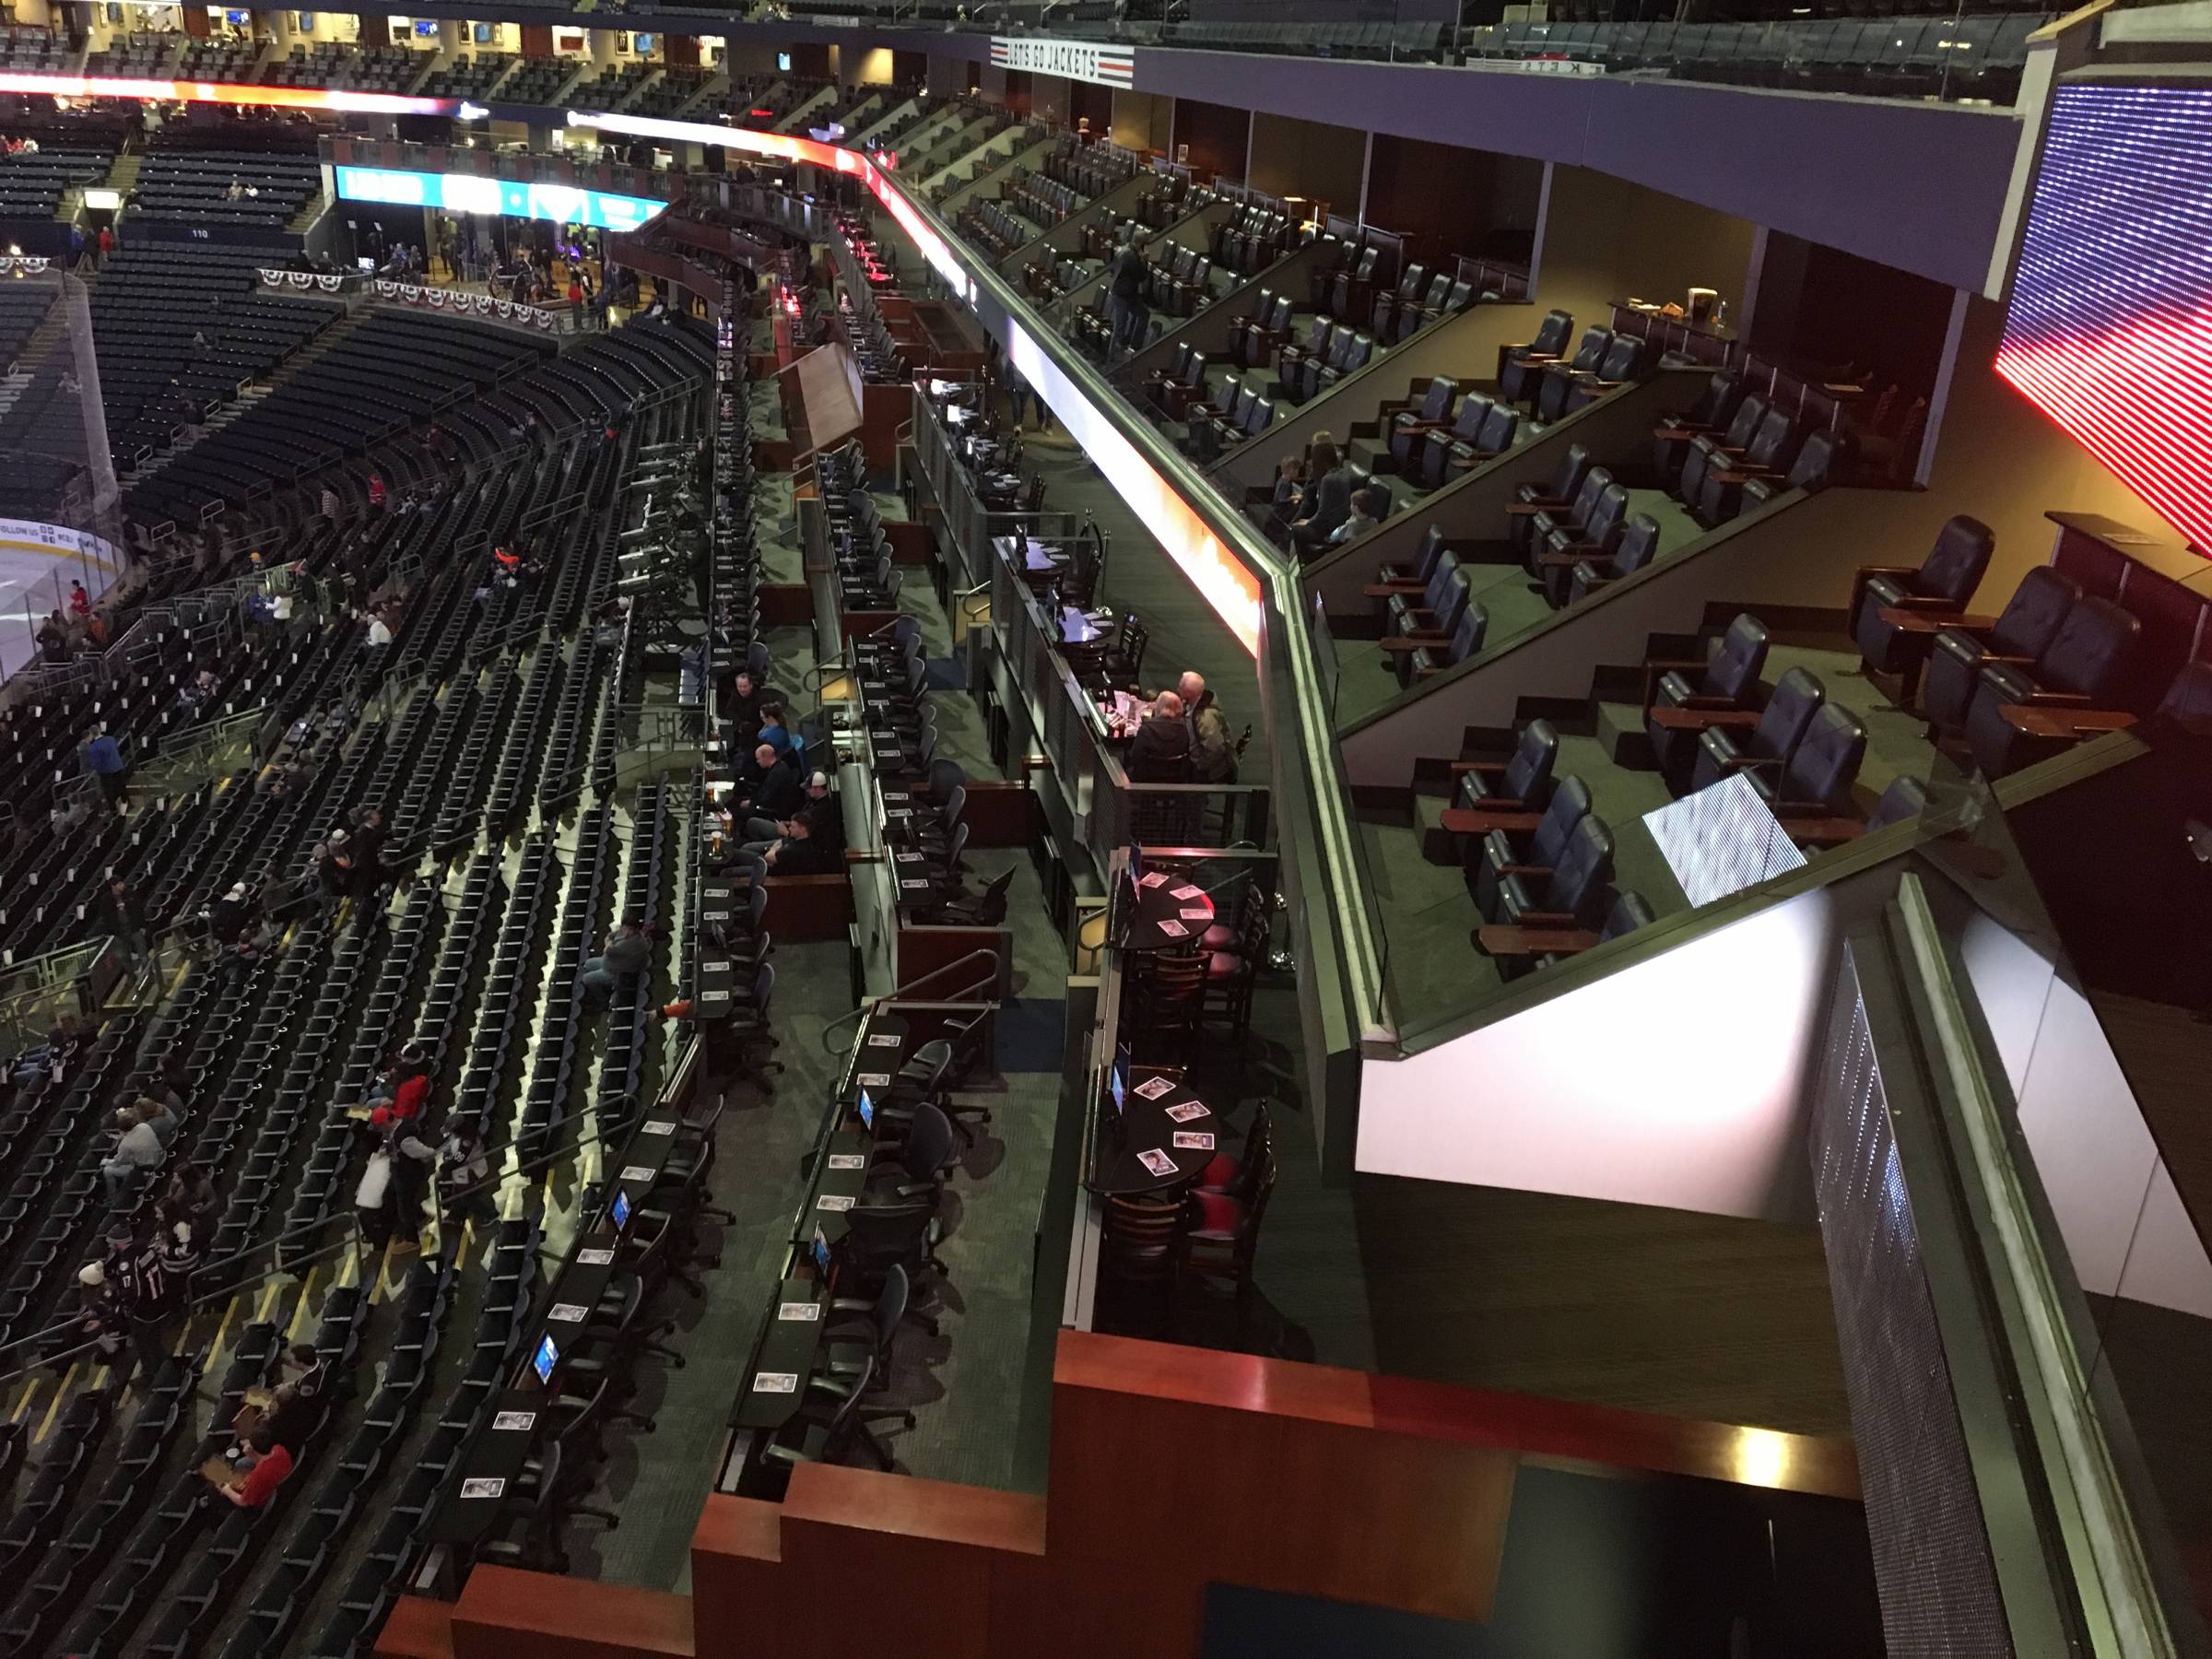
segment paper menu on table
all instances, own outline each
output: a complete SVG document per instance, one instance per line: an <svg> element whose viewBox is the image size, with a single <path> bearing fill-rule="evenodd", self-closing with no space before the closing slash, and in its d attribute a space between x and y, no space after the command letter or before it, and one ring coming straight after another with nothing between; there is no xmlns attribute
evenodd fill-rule
<svg viewBox="0 0 2212 1659"><path fill-rule="evenodd" d="M1155 1100L1172 1091L1176 1086L1172 1080L1164 1077L1154 1077L1136 1086L1133 1092L1148 1100Z"/></svg>
<svg viewBox="0 0 2212 1659"><path fill-rule="evenodd" d="M1183 908L1179 911L1179 917L1184 921L1210 921L1214 912L1209 908L1201 906Z"/></svg>
<svg viewBox="0 0 2212 1659"><path fill-rule="evenodd" d="M1137 885L1146 888L1155 888L1165 884L1170 877L1163 872L1152 872L1140 877Z"/></svg>
<svg viewBox="0 0 2212 1659"><path fill-rule="evenodd" d="M1215 1135L1209 1132L1176 1131L1172 1136L1172 1144L1177 1149L1194 1150L1213 1150L1215 1147Z"/></svg>
<svg viewBox="0 0 2212 1659"><path fill-rule="evenodd" d="M1179 921L1161 921L1158 925L1159 932L1164 935L1177 938L1188 936L1188 930Z"/></svg>
<svg viewBox="0 0 2212 1659"><path fill-rule="evenodd" d="M1179 900L1187 900L1203 895L1204 889L1195 884L1186 884L1172 889L1170 896Z"/></svg>
<svg viewBox="0 0 2212 1659"><path fill-rule="evenodd" d="M1165 1114L1171 1121L1181 1124L1209 1114L1209 1108L1198 1101L1186 1101L1165 1109Z"/></svg>
<svg viewBox="0 0 2212 1659"><path fill-rule="evenodd" d="M1148 1148L1137 1154L1139 1162L1151 1173L1158 1177L1172 1173L1175 1168L1174 1160L1167 1152L1155 1148Z"/></svg>

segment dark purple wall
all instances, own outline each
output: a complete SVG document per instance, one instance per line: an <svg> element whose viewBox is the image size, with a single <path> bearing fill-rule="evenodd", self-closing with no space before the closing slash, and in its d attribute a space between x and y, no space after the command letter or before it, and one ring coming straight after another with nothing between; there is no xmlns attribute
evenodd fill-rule
<svg viewBox="0 0 2212 1659"><path fill-rule="evenodd" d="M1979 291L1985 278L2020 128L2015 116L1983 110L1677 83L1203 52L1139 50L1136 88L1592 168L1954 286Z"/></svg>
<svg viewBox="0 0 2212 1659"><path fill-rule="evenodd" d="M1944 283L1979 292L1986 276L2019 132L2019 120L2005 111L1612 76L1562 76L1498 66L1439 67L1180 49L1138 48L1136 89L1418 139L1590 167ZM840 41L987 63L987 34L730 22L713 14L655 11L647 0L618 15L621 28L680 33L723 32L734 45ZM544 16L492 0L418 0L415 15L480 18Z"/></svg>

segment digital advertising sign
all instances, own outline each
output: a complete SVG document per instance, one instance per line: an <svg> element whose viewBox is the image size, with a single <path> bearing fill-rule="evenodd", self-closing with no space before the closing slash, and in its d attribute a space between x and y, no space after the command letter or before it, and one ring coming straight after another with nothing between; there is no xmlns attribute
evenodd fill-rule
<svg viewBox="0 0 2212 1659"><path fill-rule="evenodd" d="M1998 372L2185 534L2201 552L2212 549L2212 87L2082 82L2061 85L2055 94L1996 365Z"/></svg>
<svg viewBox="0 0 2212 1659"><path fill-rule="evenodd" d="M544 219L619 232L639 229L667 208L667 202L551 182L501 180L471 173L441 173L340 165L335 168L338 196L345 200L444 209L451 212Z"/></svg>

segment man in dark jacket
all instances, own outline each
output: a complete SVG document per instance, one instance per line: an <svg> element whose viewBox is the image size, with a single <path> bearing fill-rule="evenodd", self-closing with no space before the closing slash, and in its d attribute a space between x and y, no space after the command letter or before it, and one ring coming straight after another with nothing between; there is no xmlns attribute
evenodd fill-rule
<svg viewBox="0 0 2212 1659"><path fill-rule="evenodd" d="M1182 783L1192 782L1192 733L1182 699L1173 691L1162 691L1155 700L1152 712L1138 726L1124 767L1131 782L1147 783Z"/></svg>
<svg viewBox="0 0 2212 1659"><path fill-rule="evenodd" d="M625 921L608 939L601 954L583 963L578 979L588 1002L611 999L622 976L644 971L650 965L652 943L641 923L632 919Z"/></svg>
<svg viewBox="0 0 2212 1659"><path fill-rule="evenodd" d="M1108 300L1112 324L1112 345L1117 350L1125 346L1133 351L1141 347L1148 321L1148 309L1143 297L1147 265L1132 242L1124 241L1116 251L1110 270Z"/></svg>
<svg viewBox="0 0 2212 1659"><path fill-rule="evenodd" d="M759 775L748 796L738 802L747 814L747 830L755 840L759 838L752 826L762 821L769 825L767 835L778 833L777 826L798 807L801 793L797 766L788 751L780 757L765 742L754 751Z"/></svg>
<svg viewBox="0 0 2212 1659"><path fill-rule="evenodd" d="M136 895L120 876L109 882L101 907L101 918L134 968L143 963L150 953L150 938L141 906Z"/></svg>

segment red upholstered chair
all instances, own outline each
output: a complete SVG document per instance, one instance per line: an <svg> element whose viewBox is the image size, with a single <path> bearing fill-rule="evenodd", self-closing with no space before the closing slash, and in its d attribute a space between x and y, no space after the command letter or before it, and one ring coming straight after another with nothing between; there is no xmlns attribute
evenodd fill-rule
<svg viewBox="0 0 2212 1659"><path fill-rule="evenodd" d="M1250 1174L1249 1196L1241 1197L1225 1193L1200 1191L1191 1194L1196 1216L1186 1237L1184 1268L1203 1277L1232 1279L1240 1302L1251 1294L1257 1240L1277 1171L1270 1147L1264 1145Z"/></svg>

